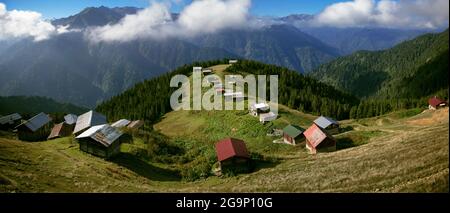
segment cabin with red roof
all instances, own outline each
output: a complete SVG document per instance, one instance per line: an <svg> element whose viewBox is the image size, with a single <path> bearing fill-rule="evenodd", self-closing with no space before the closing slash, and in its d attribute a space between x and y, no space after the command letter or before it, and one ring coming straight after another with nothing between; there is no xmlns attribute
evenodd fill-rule
<svg viewBox="0 0 450 213"><path fill-rule="evenodd" d="M312 155L313 154L317 154L317 152L328 152L335 151L336 149L336 140L325 130L321 128L318 125L314 124L304 132L304 135L306 139L306 147Z"/></svg>
<svg viewBox="0 0 450 213"><path fill-rule="evenodd" d="M440 99L435 96L435 97L429 99L428 104L429 102L429 109L432 110L436 110L443 107L447 106L449 104L445 101Z"/></svg>
<svg viewBox="0 0 450 213"><path fill-rule="evenodd" d="M217 156L220 166L222 170L226 167L236 169L240 168L243 169L248 169L248 164L250 159L250 155L247 149L245 142L239 139L231 138L226 138L216 143L215 147Z"/></svg>

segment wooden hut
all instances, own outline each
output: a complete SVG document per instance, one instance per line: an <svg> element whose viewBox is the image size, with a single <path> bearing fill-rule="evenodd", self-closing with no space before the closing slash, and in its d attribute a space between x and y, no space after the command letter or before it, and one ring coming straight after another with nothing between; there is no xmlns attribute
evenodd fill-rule
<svg viewBox="0 0 450 213"><path fill-rule="evenodd" d="M21 115L17 113L15 113L8 115L4 116L0 116L0 129L8 129L16 127L20 122L22 118L22 116Z"/></svg>
<svg viewBox="0 0 450 213"><path fill-rule="evenodd" d="M305 130L302 128L298 126L294 125L287 125L283 130L283 138L284 142L291 145L295 145L304 141L305 139L304 135L303 134Z"/></svg>
<svg viewBox="0 0 450 213"><path fill-rule="evenodd" d="M245 142L239 139L231 138L226 138L216 143L215 147L217 156L220 166L222 170L227 168L232 169L243 170L248 171L248 164L250 159L250 155L246 147Z"/></svg>
<svg viewBox="0 0 450 213"><path fill-rule="evenodd" d="M428 101L429 105L429 109L432 110L436 110L443 107L447 106L449 104L446 101L442 100L435 96L435 97L429 99Z"/></svg>
<svg viewBox="0 0 450 213"><path fill-rule="evenodd" d="M255 103L251 105L250 110L250 114L256 117L260 115L262 113L268 113L270 110L270 106L266 103Z"/></svg>
<svg viewBox="0 0 450 213"><path fill-rule="evenodd" d="M78 116L73 114L68 114L64 116L65 122L66 124L75 126L76 122L77 122Z"/></svg>
<svg viewBox="0 0 450 213"><path fill-rule="evenodd" d="M193 73L198 73L196 72L202 73L202 67L193 67Z"/></svg>
<svg viewBox="0 0 450 213"><path fill-rule="evenodd" d="M117 121L111 125L112 127L119 128L127 127L127 126L132 122L126 119L121 119Z"/></svg>
<svg viewBox="0 0 450 213"><path fill-rule="evenodd" d="M314 122L316 125L325 130L330 134L338 134L339 132L339 126L340 126L338 122L328 117L320 116L322 117L317 118Z"/></svg>
<svg viewBox="0 0 450 213"><path fill-rule="evenodd" d="M314 124L304 132L304 135L306 139L306 147L309 151L311 154L315 154L318 152L326 152L335 151L336 149L336 140L326 131L321 128L318 125Z"/></svg>
<svg viewBox="0 0 450 213"><path fill-rule="evenodd" d="M229 64L232 65L230 64L234 64L238 63L238 60L232 59L234 60L229 60Z"/></svg>
<svg viewBox="0 0 450 213"><path fill-rule="evenodd" d="M267 122L273 121L277 119L278 115L272 112L267 112L269 113L264 113L260 114L260 115L259 119L262 124L266 123Z"/></svg>
<svg viewBox="0 0 450 213"><path fill-rule="evenodd" d="M45 140L48 136L51 130L51 125L50 127L51 119L47 114L41 112L35 116L19 125L16 127L18 135L19 140L26 141L40 141Z"/></svg>
<svg viewBox="0 0 450 213"><path fill-rule="evenodd" d="M144 125L144 121L140 120L137 120L130 122L130 124L126 127L132 130L136 130L140 128Z"/></svg>
<svg viewBox="0 0 450 213"><path fill-rule="evenodd" d="M91 110L91 111L85 113L79 116L76 123L73 134L78 135L82 133L84 131L90 128L90 127L107 123L106 117L105 116L101 114Z"/></svg>
<svg viewBox="0 0 450 213"><path fill-rule="evenodd" d="M85 131L75 138L79 141L80 150L102 158L110 158L120 153L120 139L123 133L107 124L102 125L94 126Z"/></svg>
<svg viewBox="0 0 450 213"><path fill-rule="evenodd" d="M49 140L64 137L66 137L72 134L74 125L71 125L65 122L61 122L63 123L56 124L53 128L50 134L47 139Z"/></svg>

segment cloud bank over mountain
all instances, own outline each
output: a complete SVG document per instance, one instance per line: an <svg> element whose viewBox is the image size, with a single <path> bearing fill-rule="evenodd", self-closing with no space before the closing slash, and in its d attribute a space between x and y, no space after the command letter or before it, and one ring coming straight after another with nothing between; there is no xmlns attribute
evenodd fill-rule
<svg viewBox="0 0 450 213"><path fill-rule="evenodd" d="M85 33L91 41L128 41L141 38L152 38L159 39L171 37L192 37L204 33L214 33L224 29L236 28L243 27L248 22L251 0L204 0L200 1L195 1L185 7L180 13L178 19L172 20L170 9L170 4L154 2L148 7L135 14L125 16L119 23L90 29Z"/></svg>
<svg viewBox="0 0 450 213"><path fill-rule="evenodd" d="M68 32L67 26L54 26L48 21L43 20L41 14L36 12L30 11L14 10L8 11L5 4L0 3L0 40L31 37L36 41L44 40L49 38L53 35Z"/></svg>
<svg viewBox="0 0 450 213"><path fill-rule="evenodd" d="M195 0L185 6L175 19L171 13L171 3L179 4L180 0L171 1L151 1L150 6L139 11L135 14L129 14L119 21L111 24L83 29L85 37L91 42L124 42L141 39L189 38L205 34L213 34L228 29L258 29L272 25L287 23L274 18L260 17L255 17L250 14L252 0ZM449 1L445 0L352 0L329 5L321 12L306 20L302 20L300 24L294 23L298 26L318 27L327 26L342 28L355 27L405 29L435 29L448 27L449 13ZM62 33L69 32L67 26L55 26L50 22L43 19L41 14L33 11L7 10L5 4L0 3L0 39L21 38L31 37L36 41L41 41Z"/></svg>
<svg viewBox="0 0 450 213"><path fill-rule="evenodd" d="M336 3L329 6L315 17L312 24L339 27L374 27L397 28L412 28L412 29L448 27L449 13L449 0L381 0L377 1L373 0L354 0L351 1Z"/></svg>

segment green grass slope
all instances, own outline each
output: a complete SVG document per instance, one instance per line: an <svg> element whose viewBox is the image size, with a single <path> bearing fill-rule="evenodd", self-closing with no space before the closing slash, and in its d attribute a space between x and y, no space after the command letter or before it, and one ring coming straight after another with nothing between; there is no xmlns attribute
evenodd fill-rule
<svg viewBox="0 0 450 213"><path fill-rule="evenodd" d="M337 136L339 150L331 153L321 153L315 156L308 155L304 146L293 147L281 144L273 144L270 137L265 136L265 130L271 127L293 122L306 126L316 117L285 108L278 120L266 126L254 122L255 118L234 112L200 113L174 112L168 114L154 127L166 135L178 146L203 147L212 150L215 140L225 136L235 136L245 139L251 152L278 159L272 164L259 164L253 173L221 177L210 176L192 181L182 181L175 166L168 162L156 162L135 154L132 150L141 147L151 146L136 138L132 144L122 144L122 154L111 161L106 161L79 151L76 143L70 138L38 143L26 143L0 136L0 191L7 192L239 192L448 192L449 158L448 144L449 136L448 109L421 112L417 110L402 111L383 116L367 119L342 121L343 128L349 130ZM194 124L187 126L186 121Z"/></svg>

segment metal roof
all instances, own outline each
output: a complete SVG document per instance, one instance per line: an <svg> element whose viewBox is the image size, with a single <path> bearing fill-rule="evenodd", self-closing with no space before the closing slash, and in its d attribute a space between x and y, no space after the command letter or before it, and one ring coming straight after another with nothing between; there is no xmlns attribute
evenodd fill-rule
<svg viewBox="0 0 450 213"><path fill-rule="evenodd" d="M445 101L440 99L436 97L432 97L434 98L429 99L428 103L430 103L428 104L434 107L436 107L442 104L447 103Z"/></svg>
<svg viewBox="0 0 450 213"><path fill-rule="evenodd" d="M75 124L77 121L78 116L73 114L66 114L68 115L64 116L65 122L70 125Z"/></svg>
<svg viewBox="0 0 450 213"><path fill-rule="evenodd" d="M274 113L272 112L268 112L270 113L264 113L260 114L260 121L269 121L276 120L276 119L278 116Z"/></svg>
<svg viewBox="0 0 450 213"><path fill-rule="evenodd" d="M49 136L48 135L48 139L51 139L63 136L65 130L67 130L69 124L68 124L64 122L57 124L53 127L51 132Z"/></svg>
<svg viewBox="0 0 450 213"><path fill-rule="evenodd" d="M17 120L19 120L23 117L19 114L17 113L13 113L15 114L12 114L0 117L0 124L10 124Z"/></svg>
<svg viewBox="0 0 450 213"><path fill-rule="evenodd" d="M76 137L77 139L86 138L90 138L103 145L106 147L108 147L117 140L118 140L123 133L115 128L109 125L110 124L105 124L103 125L93 126L84 132L80 135Z"/></svg>
<svg viewBox="0 0 450 213"><path fill-rule="evenodd" d="M18 126L24 125L33 132L34 132L42 127L51 121L50 117L46 114L42 112L20 125Z"/></svg>
<svg viewBox="0 0 450 213"><path fill-rule="evenodd" d="M313 122L316 124L320 127L324 129L325 129L331 125L334 124L338 125L340 124L336 121L332 119L327 117L322 116L318 118Z"/></svg>
<svg viewBox="0 0 450 213"><path fill-rule="evenodd" d="M268 110L270 107L268 104L264 103L256 103L251 106L254 110L255 109Z"/></svg>
<svg viewBox="0 0 450 213"><path fill-rule="evenodd" d="M144 125L144 121L140 120L134 120L136 121L132 121L128 126L128 128L133 129L137 129L143 126Z"/></svg>
<svg viewBox="0 0 450 213"><path fill-rule="evenodd" d="M304 131L305 133L305 129L302 128L296 125L290 125L286 126L283 130L283 132L290 136L290 137L295 138L302 134Z"/></svg>
<svg viewBox="0 0 450 213"><path fill-rule="evenodd" d="M76 123L74 131L74 135L75 134L92 126L99 125L107 123L106 118L105 116L101 114L91 110L91 111L85 113L79 116Z"/></svg>
<svg viewBox="0 0 450 213"><path fill-rule="evenodd" d="M117 128L121 128L126 126L131 123L130 122L130 121L126 119L121 119L117 121L110 126Z"/></svg>
<svg viewBox="0 0 450 213"><path fill-rule="evenodd" d="M306 138L314 148L315 148L326 139L328 138L332 140L334 140L335 139L324 130L319 127L315 124L314 124L304 132L304 134Z"/></svg>
<svg viewBox="0 0 450 213"><path fill-rule="evenodd" d="M220 141L215 145L217 157L219 161L223 161L233 157L251 158L250 157L244 141L238 139L232 138L228 138Z"/></svg>

